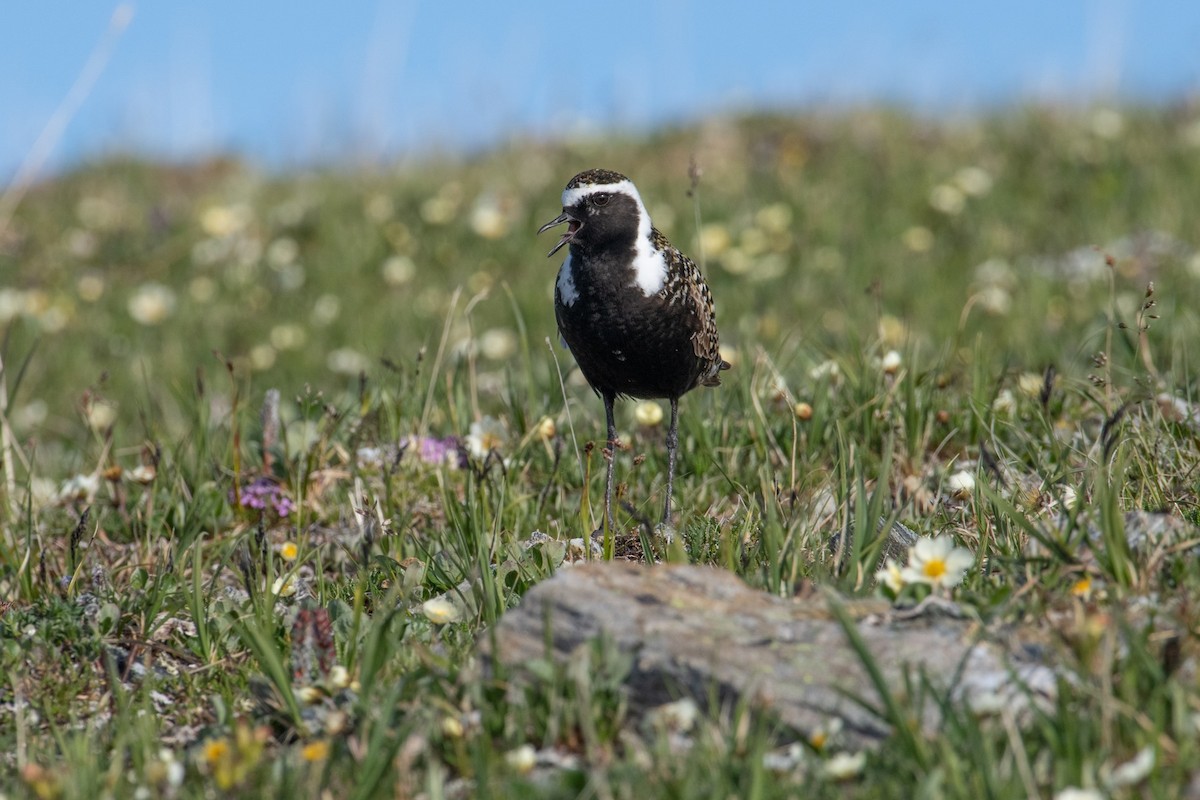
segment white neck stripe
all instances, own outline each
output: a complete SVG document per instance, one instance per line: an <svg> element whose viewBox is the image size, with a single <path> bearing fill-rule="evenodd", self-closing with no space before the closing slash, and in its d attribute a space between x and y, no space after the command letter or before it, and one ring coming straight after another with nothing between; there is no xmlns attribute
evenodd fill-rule
<svg viewBox="0 0 1200 800"><path fill-rule="evenodd" d="M639 287L646 297L652 296L662 289L666 281L667 267L663 253L655 249L651 241L652 223L648 212L634 184L627 179L616 183L586 185L564 190L562 197L563 208L569 208L587 196L598 193L622 193L634 199L638 212L638 232L634 243L635 253L633 265L635 277L633 284ZM560 273L560 286L565 302L568 295L574 296L566 304L571 305L577 295L569 268ZM563 267L570 263L569 256Z"/></svg>

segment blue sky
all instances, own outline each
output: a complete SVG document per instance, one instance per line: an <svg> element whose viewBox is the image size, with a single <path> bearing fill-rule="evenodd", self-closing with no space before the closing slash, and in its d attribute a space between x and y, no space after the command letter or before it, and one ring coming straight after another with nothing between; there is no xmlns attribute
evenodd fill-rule
<svg viewBox="0 0 1200 800"><path fill-rule="evenodd" d="M519 133L558 135L581 129L642 127L728 109L813 107L887 101L934 113L957 113L1030 98L1052 102L1154 101L1200 94L1200 4L1178 0L1011 0L1001 3L904 0L715 3L698 0L548 0L501 2L211 0L204 3L132 2L133 15L101 73L50 155L51 169L119 149L179 159L231 151L276 168L317 159L353 159L485 145ZM10 177L74 82L107 27L117 3L98 0L40 0L5 4L0 14L0 182Z"/></svg>

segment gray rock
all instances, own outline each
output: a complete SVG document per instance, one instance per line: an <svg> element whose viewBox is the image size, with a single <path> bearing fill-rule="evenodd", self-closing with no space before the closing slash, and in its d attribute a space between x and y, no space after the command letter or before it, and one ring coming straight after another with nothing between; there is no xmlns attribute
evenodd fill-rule
<svg viewBox="0 0 1200 800"><path fill-rule="evenodd" d="M1031 699L1052 697L1056 678L1049 668L1017 656L1020 649L981 639L979 626L966 619L952 602L938 601L904 612L894 612L885 601L843 600L832 594L803 601L778 598L750 588L731 573L706 567L600 563L568 568L530 590L518 607L508 612L481 645L488 665L498 659L520 683L523 664L550 656L561 661L587 658L591 641L602 635L633 661L625 684L632 716L686 696L705 706L714 698L721 704L740 701L768 714L803 738L840 720L844 743L855 748L876 743L890 734L889 724L854 700L858 697L879 709L883 704L866 668L831 605L840 603L897 701L911 706L904 688L906 670L920 687L919 676L981 714L1018 712ZM937 727L941 715L933 698L910 708L912 718L928 731Z"/></svg>

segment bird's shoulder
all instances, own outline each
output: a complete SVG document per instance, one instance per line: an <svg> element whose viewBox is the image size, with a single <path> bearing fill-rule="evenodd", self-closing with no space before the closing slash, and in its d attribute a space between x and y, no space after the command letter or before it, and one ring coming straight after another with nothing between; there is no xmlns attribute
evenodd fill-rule
<svg viewBox="0 0 1200 800"><path fill-rule="evenodd" d="M662 253L667 269L667 275L661 292L669 299L692 303L698 313L712 316L714 308L711 292L697 264L689 257L672 244L657 228L653 228L650 235L651 241L655 249Z"/></svg>

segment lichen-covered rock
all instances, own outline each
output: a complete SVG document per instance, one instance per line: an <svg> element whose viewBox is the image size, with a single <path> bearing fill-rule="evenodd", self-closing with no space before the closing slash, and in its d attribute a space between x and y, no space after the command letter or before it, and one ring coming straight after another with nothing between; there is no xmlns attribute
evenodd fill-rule
<svg viewBox="0 0 1200 800"><path fill-rule="evenodd" d="M872 600L844 601L831 594L801 601L778 598L750 588L731 573L706 567L599 563L568 568L530 590L519 606L506 614L482 646L489 663L497 659L519 679L522 664L549 656L561 660L587 657L589 643L601 636L633 660L626 683L631 710L636 714L686 696L706 706L711 699L746 702L802 736L827 728L835 718L841 721L843 736L852 747L873 744L890 734L889 724L852 698L881 708L880 696L834 605L839 605L894 696L911 708L912 719L928 730L937 725L941 715L933 697L918 705L906 695L906 671L916 688L922 673L932 685L984 713L1000 708L1017 709L1034 697L1049 697L1055 686L1054 672L981 637L979 626L965 619L951 603L932 603L911 612L894 612L886 602Z"/></svg>

